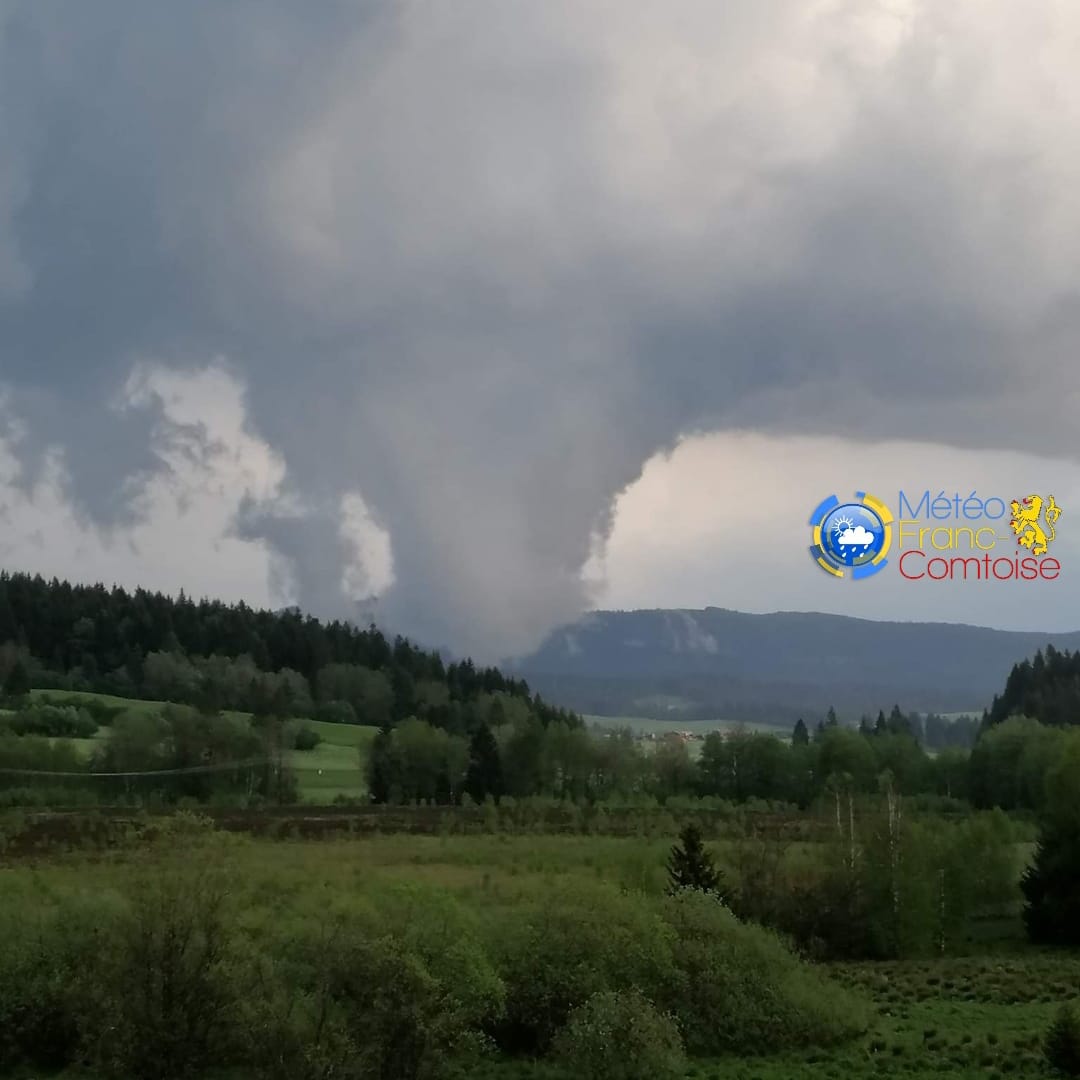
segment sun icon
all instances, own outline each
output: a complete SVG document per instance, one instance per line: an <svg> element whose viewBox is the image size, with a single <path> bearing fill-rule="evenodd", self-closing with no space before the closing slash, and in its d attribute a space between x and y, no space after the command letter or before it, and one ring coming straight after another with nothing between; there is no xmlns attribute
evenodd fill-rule
<svg viewBox="0 0 1080 1080"><path fill-rule="evenodd" d="M833 524L833 531L837 537L846 530L854 527L854 520L848 517L841 516L836 519Z"/></svg>

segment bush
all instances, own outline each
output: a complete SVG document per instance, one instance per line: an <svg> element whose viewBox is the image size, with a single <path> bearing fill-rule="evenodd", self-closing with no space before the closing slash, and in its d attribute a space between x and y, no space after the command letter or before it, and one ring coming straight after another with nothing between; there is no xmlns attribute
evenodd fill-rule
<svg viewBox="0 0 1080 1080"><path fill-rule="evenodd" d="M298 751L311 751L321 743L322 739L318 732L312 728L306 725L299 728L294 737L294 748Z"/></svg>
<svg viewBox="0 0 1080 1080"><path fill-rule="evenodd" d="M615 888L593 885L557 888L547 896L517 905L501 919L489 922L490 946L507 989L506 1017L495 1031L500 1046L509 1053L543 1054L575 1008L582 1005L595 993L637 987L654 1000L670 994L676 979L671 950L673 933L660 917L653 902L639 896L621 895Z"/></svg>
<svg viewBox="0 0 1080 1080"><path fill-rule="evenodd" d="M76 903L42 905L40 896L14 897L6 894L4 916L0 929L0 1072L7 1075L16 1068L30 1066L53 1072L77 1060L80 1041L80 1019L85 992L82 984L85 972L93 966L103 919L100 913L90 913L87 918Z"/></svg>
<svg viewBox="0 0 1080 1080"><path fill-rule="evenodd" d="M712 896L695 891L684 891L663 901L664 916L677 936L672 950L679 977L677 991L667 1003L685 1033L688 1049L695 1054L737 1053L752 1054L780 1048L828 1045L856 1036L866 1029L868 1018L862 1003L792 955L773 932L742 922Z"/></svg>
<svg viewBox="0 0 1080 1080"><path fill-rule="evenodd" d="M316 707L314 719L327 723L344 724L355 724L359 723L356 711L350 703L343 701L330 701L321 703Z"/></svg>
<svg viewBox="0 0 1080 1080"><path fill-rule="evenodd" d="M231 1063L239 1058L237 1014L242 996L228 873L224 868L225 850L237 839L213 835L192 815L180 815L141 853L139 869L127 892L127 904L118 919L113 938L102 951L93 973L93 1011L83 1022L89 1060L106 1076L153 1076L166 1080L204 1074L209 1067Z"/></svg>
<svg viewBox="0 0 1080 1080"><path fill-rule="evenodd" d="M1046 1035L1044 1050L1046 1058L1050 1065L1060 1073L1066 1076L1080 1076L1080 1017L1073 1006L1067 1004L1062 1006Z"/></svg>
<svg viewBox="0 0 1080 1080"><path fill-rule="evenodd" d="M684 1075L686 1064L678 1027L673 1018L662 1014L637 990L596 993L571 1013L567 1026L556 1037L553 1047L554 1057L576 1078L583 1080L673 1080Z"/></svg>
<svg viewBox="0 0 1080 1080"><path fill-rule="evenodd" d="M11 731L20 736L33 735L55 738L89 738L94 736L99 726L86 710L68 706L40 705L23 709L10 719L9 724Z"/></svg>
<svg viewBox="0 0 1080 1080"><path fill-rule="evenodd" d="M66 695L61 698L46 693L34 698L34 707L45 707L74 708L89 715L99 727L110 726L115 718L128 710L131 705L124 703L110 704L98 697L90 696L76 696Z"/></svg>
<svg viewBox="0 0 1080 1080"><path fill-rule="evenodd" d="M276 990L249 1003L242 1028L250 1033L250 1058L257 1075L290 1080L358 1076L379 1080L424 1080L463 1075L486 1047L481 1029L501 1013L503 985L480 947L473 920L446 894L420 888L398 887L375 892L370 905L358 910L338 902L287 926L270 925L271 953L277 960Z"/></svg>

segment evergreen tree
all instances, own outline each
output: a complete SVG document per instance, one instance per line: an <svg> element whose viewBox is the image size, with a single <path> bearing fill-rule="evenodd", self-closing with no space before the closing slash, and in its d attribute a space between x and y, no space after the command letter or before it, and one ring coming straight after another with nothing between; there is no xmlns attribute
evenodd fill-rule
<svg viewBox="0 0 1080 1080"><path fill-rule="evenodd" d="M501 758L499 748L490 727L486 723L482 723L473 734L470 745L469 765L465 781L465 790L475 802L481 803L490 795L497 803L504 791Z"/></svg>
<svg viewBox="0 0 1080 1080"><path fill-rule="evenodd" d="M1030 940L1042 944L1080 945L1080 782L1080 744L1072 743L1045 778L1046 804L1034 859L1022 877L1021 888L1025 898L1024 919Z"/></svg>
<svg viewBox="0 0 1080 1080"><path fill-rule="evenodd" d="M890 733L900 735L909 735L913 734L910 722L901 711L898 705L894 704L889 716L887 723L887 728Z"/></svg>
<svg viewBox="0 0 1080 1080"><path fill-rule="evenodd" d="M1049 822L1042 828L1033 861L1022 877L1021 888L1025 898L1024 919L1028 935L1034 943L1080 946L1080 832L1069 822Z"/></svg>
<svg viewBox="0 0 1080 1080"><path fill-rule="evenodd" d="M794 727L791 741L793 746L807 746L810 740L808 729L803 719L800 717L797 721Z"/></svg>
<svg viewBox="0 0 1080 1080"><path fill-rule="evenodd" d="M884 712L879 710L879 713L875 724L874 731L874 735L883 735L887 733L888 729L886 718Z"/></svg>
<svg viewBox="0 0 1080 1080"><path fill-rule="evenodd" d="M838 724L838 718L835 709L831 706L830 706L826 715L826 727L836 727Z"/></svg>
<svg viewBox="0 0 1080 1080"><path fill-rule="evenodd" d="M669 893L673 894L683 889L693 889L713 894L726 903L727 897L722 884L722 875L715 866L712 856L704 847L700 830L695 824L687 824L680 833L681 846L673 845L667 866L669 878Z"/></svg>
<svg viewBox="0 0 1080 1080"><path fill-rule="evenodd" d="M392 778L391 746L392 742L392 729L388 726L383 726L376 735L371 747L367 762L369 792L373 802L380 804L385 804L390 801Z"/></svg>
<svg viewBox="0 0 1080 1080"><path fill-rule="evenodd" d="M0 578L0 644L17 640L19 629L9 598L6 580Z"/></svg>
<svg viewBox="0 0 1080 1080"><path fill-rule="evenodd" d="M870 737L873 733L873 729L870 724L868 717L864 715L860 720L859 729L859 733L865 737Z"/></svg>
<svg viewBox="0 0 1080 1080"><path fill-rule="evenodd" d="M22 659L17 659L11 668L4 683L4 695L10 699L16 699L24 697L31 690L31 683L29 673Z"/></svg>

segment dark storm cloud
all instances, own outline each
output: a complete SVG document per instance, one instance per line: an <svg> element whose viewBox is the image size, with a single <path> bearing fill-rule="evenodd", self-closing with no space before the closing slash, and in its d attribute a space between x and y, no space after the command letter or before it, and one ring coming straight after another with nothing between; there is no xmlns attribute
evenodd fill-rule
<svg viewBox="0 0 1080 1080"><path fill-rule="evenodd" d="M1034 430L1045 448L1073 454L1068 417L1075 404L1077 153L1066 134L1076 103L1057 97L1059 117L1047 118L1039 96L1009 98L1027 79L1024 42L1043 44L1042 68L1067 77L1072 58L1049 48L1063 27L1014 19L1006 4L914 5L909 16L842 2L809 17L804 4L694 4L650 15L627 4L118 3L74 6L37 1L0 6L0 379L30 430L22 454L66 446L73 498L102 520L121 514L130 475L155 466L147 413L114 407L135 361L199 369L219 356L247 384L251 427L283 455L301 516L247 506L239 528L267 539L287 562L299 603L326 614L346 610L340 587L349 547L337 533L341 497L358 491L392 536L397 584L380 604L391 623L426 639L487 652L521 648L586 602L579 572L618 492L636 478L645 459L687 430L739 426L1029 448Z"/></svg>

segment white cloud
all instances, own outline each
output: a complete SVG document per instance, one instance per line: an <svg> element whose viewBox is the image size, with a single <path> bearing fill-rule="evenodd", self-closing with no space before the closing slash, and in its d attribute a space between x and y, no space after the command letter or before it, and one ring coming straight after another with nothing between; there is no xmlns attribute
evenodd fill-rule
<svg viewBox="0 0 1080 1080"><path fill-rule="evenodd" d="M359 493L353 492L343 497L341 511L341 538L351 548L352 556L345 569L342 582L342 594L358 601L368 601L384 592L393 585L395 579L391 538L387 530L379 524Z"/></svg>
<svg viewBox="0 0 1080 1080"><path fill-rule="evenodd" d="M0 430L0 562L5 568L76 580L145 587L265 605L278 601L269 590L271 555L265 544L241 540L233 534L233 519L243 498L275 499L284 480L284 465L266 444L248 431L242 386L218 365L185 376L153 364L138 365L116 407L123 409L160 407L160 417L154 433L154 449L165 468L153 477L134 483L129 495L139 517L135 526L111 529L92 523L73 506L68 497L68 472L63 451L54 448L37 480L27 490L23 468L12 451L20 436L20 424L9 416Z"/></svg>
<svg viewBox="0 0 1080 1080"><path fill-rule="evenodd" d="M848 526L838 536L836 542L840 547L853 546L868 546L874 542L876 537L861 524L855 527Z"/></svg>
<svg viewBox="0 0 1080 1080"><path fill-rule="evenodd" d="M599 607L634 608L715 606L749 611L810 610L881 619L962 622L1006 628L1063 631L1080 629L1075 603L1075 578L1080 572L1080 528L1065 527L1071 507L1080 511L1080 479L1072 462L1035 454L968 451L929 443L889 442L867 445L840 438L813 438L736 433L688 438L669 456L657 455L647 465L641 478L618 499L613 533L605 550L596 553L587 570L599 584L594 598ZM856 491L870 491L896 512L900 489L915 503L925 490L940 493L1011 499L1033 491L1053 494L1063 510L1052 552L1064 566L1060 579L1050 582L911 582L900 579L895 566L900 550L895 526L888 568L866 581L835 580L815 566L808 553L812 541L809 514L829 494L852 500ZM993 555L1012 556L1016 549L1006 517L995 524L1001 539ZM925 550L931 551L932 537L923 536Z"/></svg>

